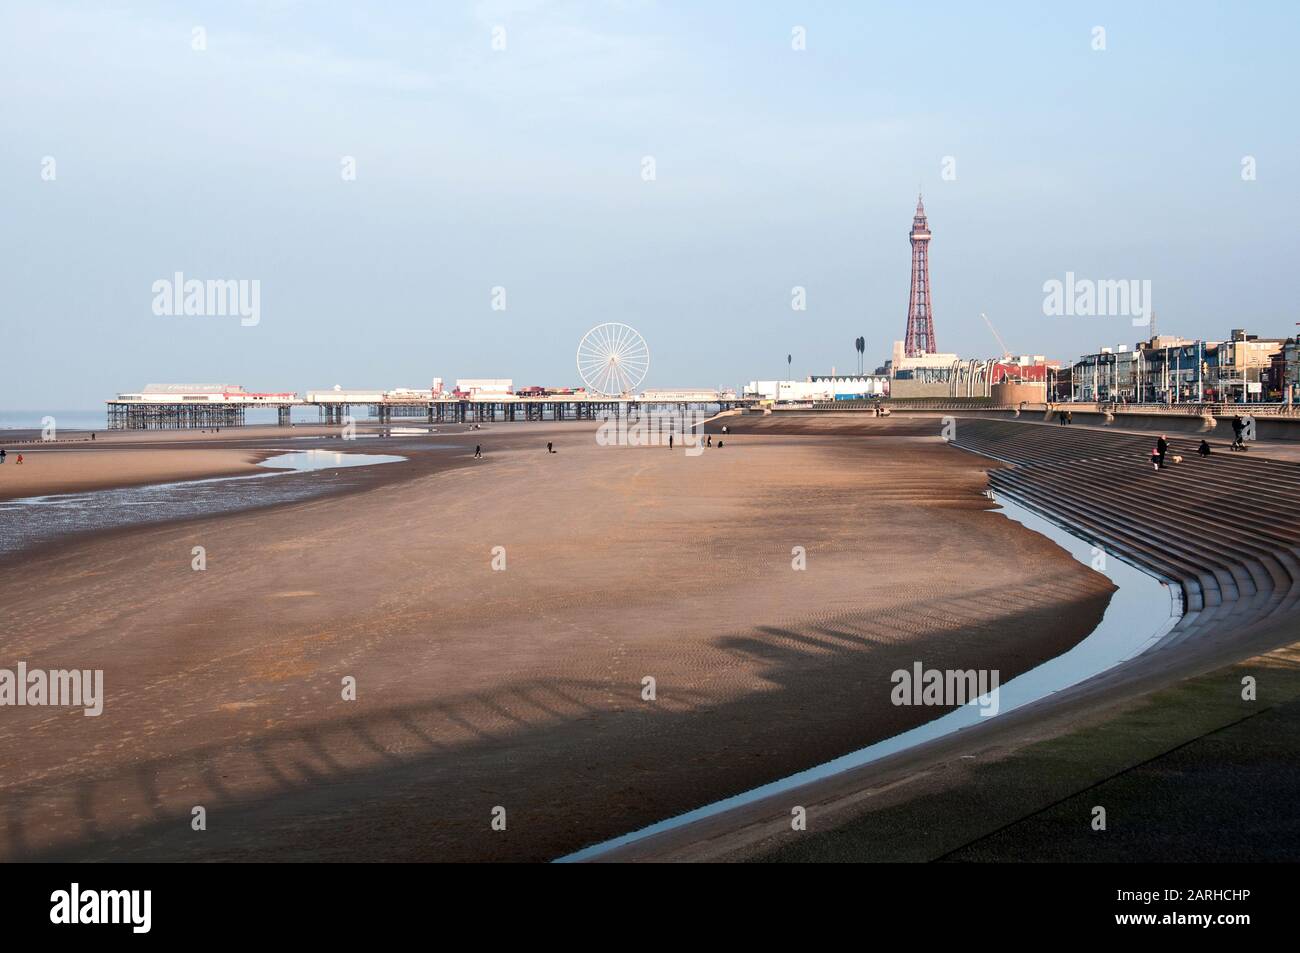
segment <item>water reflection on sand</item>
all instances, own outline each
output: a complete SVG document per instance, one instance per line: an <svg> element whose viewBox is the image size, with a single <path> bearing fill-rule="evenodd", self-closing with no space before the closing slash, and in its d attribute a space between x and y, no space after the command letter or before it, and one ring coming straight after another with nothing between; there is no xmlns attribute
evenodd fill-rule
<svg viewBox="0 0 1300 953"><path fill-rule="evenodd" d="M291 502L320 494L333 485L321 481L328 476L320 471L397 462L407 459L399 455L346 453L329 450L306 450L281 453L262 461L267 473L22 498L0 502L0 554L8 554L76 532L98 531L177 519L214 515L276 503Z"/></svg>

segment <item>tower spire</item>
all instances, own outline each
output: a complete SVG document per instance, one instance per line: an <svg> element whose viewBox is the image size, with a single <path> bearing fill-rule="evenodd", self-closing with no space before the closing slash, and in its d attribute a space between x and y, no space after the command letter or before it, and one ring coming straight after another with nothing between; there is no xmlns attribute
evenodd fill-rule
<svg viewBox="0 0 1300 953"><path fill-rule="evenodd" d="M911 281L904 353L910 357L937 352L933 320L928 259L928 246L931 236L921 194L918 190L918 201L909 238L912 249Z"/></svg>

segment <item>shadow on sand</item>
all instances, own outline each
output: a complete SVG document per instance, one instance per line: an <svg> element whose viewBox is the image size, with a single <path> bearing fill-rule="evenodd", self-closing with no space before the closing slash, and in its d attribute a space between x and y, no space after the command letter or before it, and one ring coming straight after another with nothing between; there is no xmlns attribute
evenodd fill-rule
<svg viewBox="0 0 1300 953"><path fill-rule="evenodd" d="M440 860L546 860L820 763L938 716L950 709L893 707L889 674L918 660L938 668L999 668L1004 681L1067 649L1077 639L1051 636L1065 617L1097 623L1110 597L1085 578L1063 573L1021 590L987 589L959 602L942 598L893 608L885 615L858 613L828 617L794 628L761 627L721 637L717 643L737 659L763 662L751 688L734 698L660 682L655 702L641 701L641 684L571 679L523 680L491 693L461 694L260 735L247 741L207 746L100 774L19 786L4 795L2 856L10 860ZM206 808L207 830L191 830L193 805ZM506 807L507 830L491 830L492 809ZM900 640L898 619L918 634Z"/></svg>

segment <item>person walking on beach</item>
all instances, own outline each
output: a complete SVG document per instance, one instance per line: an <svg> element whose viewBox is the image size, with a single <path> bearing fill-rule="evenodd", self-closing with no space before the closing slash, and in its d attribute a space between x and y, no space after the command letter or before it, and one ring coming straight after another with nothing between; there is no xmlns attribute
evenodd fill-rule
<svg viewBox="0 0 1300 953"><path fill-rule="evenodd" d="M23 454L19 453L17 456L16 463L17 465L21 465L24 459Z"/></svg>
<svg viewBox="0 0 1300 953"><path fill-rule="evenodd" d="M3 449L0 449L0 464L4 463L7 455L7 451Z"/></svg>
<svg viewBox="0 0 1300 953"><path fill-rule="evenodd" d="M474 456L475 459L482 459L482 454L481 445L476 445Z"/></svg>
<svg viewBox="0 0 1300 953"><path fill-rule="evenodd" d="M553 442L547 442L546 448L548 453L554 453L553 446Z"/></svg>
<svg viewBox="0 0 1300 953"><path fill-rule="evenodd" d="M711 435L706 436L706 446L711 447L712 447L712 442Z"/></svg>
<svg viewBox="0 0 1300 953"><path fill-rule="evenodd" d="M668 447L671 451L673 448L674 436L670 433L668 436Z"/></svg>

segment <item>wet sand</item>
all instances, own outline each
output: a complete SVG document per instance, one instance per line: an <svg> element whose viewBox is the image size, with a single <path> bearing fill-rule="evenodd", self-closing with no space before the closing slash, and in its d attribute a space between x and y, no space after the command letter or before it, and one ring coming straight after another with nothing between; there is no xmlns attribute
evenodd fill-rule
<svg viewBox="0 0 1300 953"><path fill-rule="evenodd" d="M260 426L221 430L127 431L97 432L92 442L89 432L65 431L56 440L42 441L38 430L7 431L0 435L0 446L7 450L7 460L0 468L0 500L223 476L237 476L265 472L257 464L272 452L258 447L297 449L305 437L337 437L338 427L298 426L290 428ZM20 454L25 458L22 466L16 463Z"/></svg>
<svg viewBox="0 0 1300 953"><path fill-rule="evenodd" d="M6 462L0 466L0 500L220 476L235 476L263 472L256 464L270 453L219 448L185 449L81 449L43 447L9 452ZM21 466L16 461L20 451L25 459Z"/></svg>
<svg viewBox="0 0 1300 953"><path fill-rule="evenodd" d="M941 709L892 706L890 673L899 667L998 668L1004 681L1073 645L1097 624L1111 585L1037 535L988 510L983 460L923 437L739 433L697 458L662 448L599 448L589 424L516 424L444 438L464 448L427 454L394 449L401 439L368 439L357 451L410 453L410 463L374 468L348 493L246 513L88 538L42 550L0 578L6 617L0 667L104 668L107 699L102 717L49 708L0 708L0 858L345 860L544 860L805 768L937 716ZM208 830L189 829L193 806L207 808ZM207 570L190 569L192 546L206 547ZM356 678L356 701L341 698L342 678ZM506 808L507 830L492 830L493 808ZM792 569L792 548L804 547L807 570ZM495 546L504 547L505 571L492 569ZM655 678L656 699L643 700L645 677Z"/></svg>

